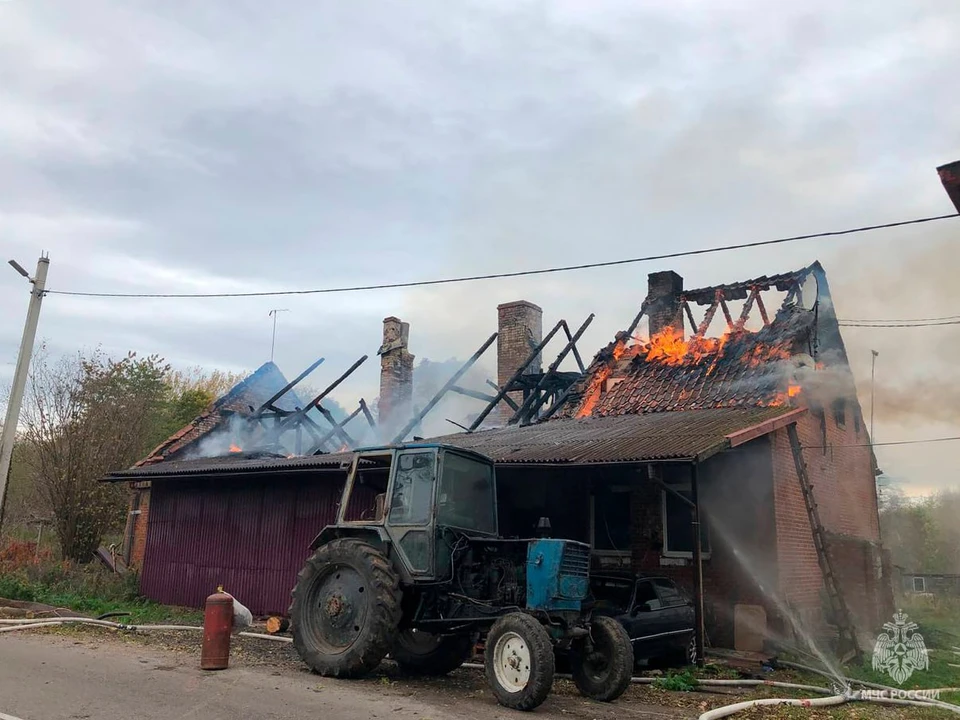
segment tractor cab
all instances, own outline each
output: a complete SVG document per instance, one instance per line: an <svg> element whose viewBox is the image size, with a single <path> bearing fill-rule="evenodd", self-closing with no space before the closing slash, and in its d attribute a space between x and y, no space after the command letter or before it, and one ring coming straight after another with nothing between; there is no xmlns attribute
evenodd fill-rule
<svg viewBox="0 0 960 720"><path fill-rule="evenodd" d="M408 444L403 446L356 450L351 461L337 516L336 536L355 535L356 531L371 530L396 548L403 566L416 581L430 580L449 573L449 549L434 540L449 532L480 538L497 536L496 485L493 463L482 455L440 444ZM313 543L316 547L334 528L327 528Z"/></svg>

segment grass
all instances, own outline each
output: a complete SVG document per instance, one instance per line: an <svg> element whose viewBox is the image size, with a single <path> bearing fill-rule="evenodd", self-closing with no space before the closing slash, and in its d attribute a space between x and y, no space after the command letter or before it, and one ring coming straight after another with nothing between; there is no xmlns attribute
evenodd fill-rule
<svg viewBox="0 0 960 720"><path fill-rule="evenodd" d="M657 688L665 690L688 692L697 689L697 678L691 673L690 669L684 669L678 671L672 670L662 677L656 679L653 684Z"/></svg>
<svg viewBox="0 0 960 720"><path fill-rule="evenodd" d="M869 656L862 666L851 666L846 668L848 677L905 689L960 688L960 668L951 666L960 664L960 598L924 598L916 597L906 599L901 608L919 627L918 631L923 637L928 650L929 666L928 670L916 670L900 687L885 673L874 671ZM941 700L960 705L960 692L941 694Z"/></svg>
<svg viewBox="0 0 960 720"><path fill-rule="evenodd" d="M38 559L33 544L13 542L0 548L0 597L11 600L40 603L73 610L94 617L110 612L130 613L121 621L136 624L155 624L168 623L198 625L202 620L202 611L161 605L139 596L137 577L133 574L122 576L112 573L97 563L82 565L53 560L48 553L42 553Z"/></svg>

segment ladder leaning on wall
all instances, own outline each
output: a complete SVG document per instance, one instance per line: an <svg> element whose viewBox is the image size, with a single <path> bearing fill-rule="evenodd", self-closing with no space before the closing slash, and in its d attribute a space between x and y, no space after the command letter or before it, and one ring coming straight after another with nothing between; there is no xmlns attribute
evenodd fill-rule
<svg viewBox="0 0 960 720"><path fill-rule="evenodd" d="M825 587L837 625L840 637L840 654L851 652L858 659L861 653L851 615L837 578L828 552L826 536L819 514L803 455L796 424L787 425L787 430L798 478L810 524L817 556Z"/></svg>

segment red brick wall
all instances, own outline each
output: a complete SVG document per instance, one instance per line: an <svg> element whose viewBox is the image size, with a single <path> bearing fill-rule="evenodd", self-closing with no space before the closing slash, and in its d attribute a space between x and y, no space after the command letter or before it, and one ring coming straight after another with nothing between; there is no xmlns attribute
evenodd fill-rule
<svg viewBox="0 0 960 720"><path fill-rule="evenodd" d="M831 556L845 596L859 626L873 626L879 607L885 605L884 578L878 578L879 562L872 561L879 542L879 525L873 464L869 447L855 447L869 442L857 408L848 403L845 409L845 425L839 425L833 408L828 407L823 415L812 411L798 421L797 427L815 499L824 528L830 535ZM774 481L780 592L788 604L795 608L803 621L818 622L822 617L822 577L786 429L781 429L771 436Z"/></svg>
<svg viewBox="0 0 960 720"><path fill-rule="evenodd" d="M763 590L777 586L772 492L769 447L766 440L761 438L736 450L715 456L699 467L699 485L702 512L709 529L711 552L703 563L705 618L708 636L714 645L733 647L734 606L741 603L769 606ZM661 489L652 482L642 481L633 490L631 500L632 527L631 532L632 568L638 572L670 577L692 597L694 588L692 559L662 557L663 526ZM673 472L687 472L678 468Z"/></svg>
<svg viewBox="0 0 960 720"><path fill-rule="evenodd" d="M542 308L532 303L522 300L498 305L498 383L501 387L508 381L530 354L532 347L542 340ZM504 422L512 416L514 411L505 403L501 403L499 410L501 418ZM541 371L541 360L538 356L528 367L527 372L534 373ZM514 392L509 395L518 405L523 401L522 393Z"/></svg>

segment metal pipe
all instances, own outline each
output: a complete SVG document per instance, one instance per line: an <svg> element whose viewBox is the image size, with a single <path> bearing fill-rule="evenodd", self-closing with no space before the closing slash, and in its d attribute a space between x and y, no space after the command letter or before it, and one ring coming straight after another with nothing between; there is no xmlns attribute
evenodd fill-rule
<svg viewBox="0 0 960 720"><path fill-rule="evenodd" d="M705 664L704 651L704 638L705 634L704 615L701 530L698 479L698 463L694 462L691 469L691 489L692 515L693 549L695 596L695 636L696 658L697 665L702 668Z"/></svg>

